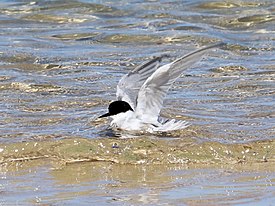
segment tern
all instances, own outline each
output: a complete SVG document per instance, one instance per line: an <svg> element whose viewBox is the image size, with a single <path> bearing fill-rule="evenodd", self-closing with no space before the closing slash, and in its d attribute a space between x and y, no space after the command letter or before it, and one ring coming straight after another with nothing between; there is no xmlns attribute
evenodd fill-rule
<svg viewBox="0 0 275 206"><path fill-rule="evenodd" d="M152 133L159 132L169 132L175 130L181 130L187 128L190 124L186 121L171 119L166 119L159 116L163 103L165 97L169 89L176 79L182 74L184 70L190 68L212 49L224 45L224 43L220 43L212 45L197 50L181 57L170 63L160 66L161 60L168 55L159 56L137 67L122 77L117 86L116 97L117 95L117 100L110 103L108 109L108 113L100 116L99 118L108 117L112 117L111 127L122 130L133 131L140 131Z"/></svg>

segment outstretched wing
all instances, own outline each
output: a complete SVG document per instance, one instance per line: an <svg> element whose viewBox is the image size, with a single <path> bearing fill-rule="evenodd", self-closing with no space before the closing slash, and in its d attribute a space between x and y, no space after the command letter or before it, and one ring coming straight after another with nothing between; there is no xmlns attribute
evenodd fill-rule
<svg viewBox="0 0 275 206"><path fill-rule="evenodd" d="M117 86L117 90L116 95L118 100L122 100L128 102L133 109L135 109L136 108L137 100L138 93L141 87L149 76L150 76L157 70L162 59L162 58L166 56L167 55L162 55L164 56L157 57L137 67L133 70L127 74L122 77Z"/></svg>
<svg viewBox="0 0 275 206"><path fill-rule="evenodd" d="M144 83L141 88L138 94L137 102L137 106L135 112L138 117L146 121L153 123L157 122L158 117L162 106L164 98L170 87L173 83L181 74L184 70L191 67L202 58L202 56L206 54L210 49L218 47L224 44L220 43L203 48L190 53L178 59L171 63L165 65L156 70Z"/></svg>

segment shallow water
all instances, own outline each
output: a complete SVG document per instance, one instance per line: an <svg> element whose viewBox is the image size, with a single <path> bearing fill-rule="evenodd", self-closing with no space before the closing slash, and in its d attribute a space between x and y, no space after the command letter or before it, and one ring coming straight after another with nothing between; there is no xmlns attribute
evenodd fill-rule
<svg viewBox="0 0 275 206"><path fill-rule="evenodd" d="M275 89L274 85L275 75L274 53L275 8L272 0L258 1L169 1L121 1L117 2L93 1L33 1L0 1L0 8L0 129L0 148L7 144L15 144L21 142L46 141L52 142L59 139L80 137L91 140L101 137L108 138L113 135L107 129L107 120L94 121L96 117L104 113L109 102L115 98L115 87L121 76L139 64L157 55L168 54L172 57L163 61L166 63L197 48L216 42L223 41L227 46L214 50L203 60L184 72L181 78L175 83L166 99L162 115L188 120L193 126L187 136L198 142L233 144L274 140L275 111L274 104ZM62 190L64 186L59 178L53 177L48 166L39 162L30 167L31 171L18 167L18 171L2 167L3 177L9 180L0 190L7 198L2 205L9 204L35 204L40 202L48 204L68 204L83 200L83 204L92 201L90 196L96 196L97 203L114 203L139 204L137 197L147 199L142 203L151 204L181 204L198 205L208 201L212 204L219 204L224 200L229 204L243 204L255 201L256 196L258 203L271 204L274 191L274 167L269 166L270 173L266 174L262 171L254 171L253 166L246 170L239 169L229 177L218 169L209 167L202 172L221 175L222 182L216 185L214 177L203 185L198 182L192 184L193 179L188 176L186 182L192 185L192 189L187 192L185 183L175 181L173 177L179 178L182 174L168 172L163 166L162 172L171 179L169 188L154 190L166 184L158 181L158 185L150 185L145 178L146 188L139 184L134 187L128 182L121 188L112 188L109 195L89 191L99 187L105 188L111 179L102 177L98 180L90 179L88 187L73 182L74 190ZM39 185L41 181L54 189L53 194L47 194L36 201L29 191L29 184ZM250 190L250 185L265 185L266 178L260 179L251 183L248 179L257 173L271 177L271 185L263 188L267 194ZM229 184L238 195L232 195L226 198L225 188L234 175L246 177L241 184ZM186 166L179 166L179 172L190 174L198 174L200 169L189 170ZM13 188L27 188L27 193L11 192ZM175 133L174 138L183 138L187 134ZM85 163L83 171L90 170L91 165ZM211 187L200 194L199 187ZM170 139L170 135L150 138ZM144 194L144 196L131 197L131 194ZM67 201L69 195L77 197ZM274 164L273 160L263 164ZM185 193L183 198L176 195ZM111 166L119 170L120 166ZM177 166L171 166L173 172ZM24 180L33 179L29 183ZM100 164L94 168L100 169ZM203 174L197 177L203 179ZM69 167L83 167L79 165ZM64 167L64 171L71 169ZM82 193L81 198L76 195Z"/></svg>
<svg viewBox="0 0 275 206"><path fill-rule="evenodd" d="M274 169L266 165L258 164L242 166L238 165L233 166L196 168L184 165L143 165L145 166L122 165L106 163L86 163L69 165L61 169L51 168L45 167L45 162L28 162L27 164L21 165L19 164L2 169L1 174L5 177L2 181L2 186L5 190L0 204L5 205L76 205L87 205L94 204L107 205L111 204L118 205L138 205L142 204L149 205L205 205L206 203L212 205L242 205L246 204L253 205L272 205L274 201L274 179L275 181ZM6 176L5 170L9 171L9 175ZM43 181L43 186L41 183L41 178Z"/></svg>

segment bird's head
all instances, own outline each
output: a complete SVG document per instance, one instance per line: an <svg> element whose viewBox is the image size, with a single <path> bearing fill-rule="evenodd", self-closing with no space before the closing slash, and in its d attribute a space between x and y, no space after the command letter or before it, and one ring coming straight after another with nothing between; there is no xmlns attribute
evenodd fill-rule
<svg viewBox="0 0 275 206"><path fill-rule="evenodd" d="M134 111L128 103L124 101L118 100L119 101L115 101L110 104L108 108L108 113L105 114L100 116L99 118L100 118L116 115L120 113L124 113L128 111Z"/></svg>

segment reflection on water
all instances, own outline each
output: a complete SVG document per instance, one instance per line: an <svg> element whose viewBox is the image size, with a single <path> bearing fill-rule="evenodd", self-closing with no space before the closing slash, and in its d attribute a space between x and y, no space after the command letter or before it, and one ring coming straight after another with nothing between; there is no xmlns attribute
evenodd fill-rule
<svg viewBox="0 0 275 206"><path fill-rule="evenodd" d="M197 168L193 166L176 165L150 165L144 166L122 165L107 163L95 163L75 164L69 165L63 168L53 168L49 170L44 167L37 167L28 162L23 165L11 166L8 168L2 168L1 173L4 178L1 190L4 191L4 198L0 201L4 206L6 203L15 204L55 204L59 205L70 204L80 204L87 205L92 203L96 204L105 204L109 203L121 205L127 203L132 205L147 204L170 204L204 205L206 201L211 204L241 204L252 203L270 205L274 199L274 182L275 178L273 169L266 165L259 164L249 165L241 165L218 167L213 168L205 167ZM9 174L5 173L5 170L9 170ZM26 181L26 179L32 179L32 181ZM39 182L43 179L43 185Z"/></svg>
<svg viewBox="0 0 275 206"><path fill-rule="evenodd" d="M57 139L79 137L93 139L114 136L107 129L108 121L95 119L106 109L109 102L115 98L115 88L119 79L134 67L155 55L170 54L170 58L163 61L166 63L199 47L221 41L227 43L226 47L213 51L193 68L188 69L174 85L167 98L162 112L164 116L187 120L194 125L193 130L189 135L194 141L227 143L231 144L273 140L275 136L274 125L274 82L275 78L274 53L274 4L273 0L255 1L201 1L134 1L130 2L122 1L57 0L51 1L5 0L0 2L0 141L0 145L8 143L39 141L53 141ZM19 172L12 174L12 170L1 167L2 177L8 177L6 187L1 182L0 193L5 195L7 202L32 204L39 203L54 204L61 200L66 204L81 201L100 203L104 201L119 204L123 201L133 203L158 203L177 204L181 203L199 205L206 202L237 204L253 202L257 198L260 204L266 198L271 203L274 189L274 177L268 173L254 171L252 167L246 171L233 171L231 176L223 170L215 169L197 170L187 171L186 181L173 179L173 175L166 168L151 170L162 180L151 184L149 178L143 180L132 177L136 183L130 181L131 175L125 180L123 176L113 178L112 171L127 173L127 166L106 165L110 170L93 169L89 164L66 167L61 169L73 174L70 168L85 167L79 170L84 173L73 175L81 177L87 170L109 175L95 179L87 177L88 184L74 182L70 184L74 186L65 188L56 170L51 172L43 163L41 167L32 166L30 171L18 168ZM210 174L211 180L200 183L189 175L194 174L201 181L207 178L201 173ZM215 183L211 175L220 175L222 183ZM180 132L174 134L175 139L186 137ZM158 170L167 175L166 179L157 173ZM260 174L264 178L249 179ZM271 186L264 186L269 177ZM130 167L142 172L140 178L144 175L144 170ZM42 178L44 187L39 186ZM242 179L242 183L233 182ZM183 191L186 196L179 196ZM178 170L185 171L185 167ZM267 163L272 165L272 160ZM54 186L54 191L49 190Z"/></svg>

